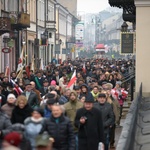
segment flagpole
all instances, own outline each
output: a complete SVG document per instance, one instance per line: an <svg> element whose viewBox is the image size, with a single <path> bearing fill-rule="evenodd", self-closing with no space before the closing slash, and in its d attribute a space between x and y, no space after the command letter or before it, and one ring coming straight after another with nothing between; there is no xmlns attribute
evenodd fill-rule
<svg viewBox="0 0 150 150"><path fill-rule="evenodd" d="M20 74L21 74L23 70L23 66L22 68L19 72L16 78L20 78Z"/></svg>

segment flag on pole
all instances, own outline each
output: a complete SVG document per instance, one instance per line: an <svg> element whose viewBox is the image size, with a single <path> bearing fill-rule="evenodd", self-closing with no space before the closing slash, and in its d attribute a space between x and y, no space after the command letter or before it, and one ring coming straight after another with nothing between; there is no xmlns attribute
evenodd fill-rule
<svg viewBox="0 0 150 150"><path fill-rule="evenodd" d="M5 75L6 76L9 78L9 82L10 80L10 71L9 66L6 66Z"/></svg>
<svg viewBox="0 0 150 150"><path fill-rule="evenodd" d="M20 55L20 57L18 63L17 72L21 70L23 67L23 57L24 49L23 49Z"/></svg>
<svg viewBox="0 0 150 150"><path fill-rule="evenodd" d="M75 84L77 78L76 77L76 70L75 70L67 86L67 88L73 89L73 85Z"/></svg>
<svg viewBox="0 0 150 150"><path fill-rule="evenodd" d="M11 81L14 87L14 89L17 93L19 95L24 92L23 91L11 78Z"/></svg>
<svg viewBox="0 0 150 150"><path fill-rule="evenodd" d="M42 57L41 59L40 66L40 70L44 70L43 59Z"/></svg>

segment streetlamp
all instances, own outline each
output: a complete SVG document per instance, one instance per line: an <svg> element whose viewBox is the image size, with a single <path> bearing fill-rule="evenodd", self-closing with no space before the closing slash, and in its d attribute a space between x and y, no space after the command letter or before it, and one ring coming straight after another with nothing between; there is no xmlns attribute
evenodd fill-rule
<svg viewBox="0 0 150 150"><path fill-rule="evenodd" d="M49 48L48 50L46 46L48 46L48 32L46 29L41 35L41 45L46 47L44 47L45 53L45 64L49 63L48 62L49 54L48 52Z"/></svg>
<svg viewBox="0 0 150 150"><path fill-rule="evenodd" d="M128 28L128 24L124 21L122 25L121 26L121 31L123 32L127 32Z"/></svg>

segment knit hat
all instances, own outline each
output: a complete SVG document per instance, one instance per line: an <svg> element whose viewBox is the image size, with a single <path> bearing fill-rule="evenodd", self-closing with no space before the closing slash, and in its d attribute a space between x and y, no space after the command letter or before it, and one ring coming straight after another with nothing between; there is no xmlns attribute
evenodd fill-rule
<svg viewBox="0 0 150 150"><path fill-rule="evenodd" d="M14 98L16 101L16 98L14 94L10 93L7 97L7 101L9 98Z"/></svg>
<svg viewBox="0 0 150 150"><path fill-rule="evenodd" d="M6 141L12 145L18 147L21 142L22 139L21 134L20 134L17 132L12 132L8 134L4 137L4 141Z"/></svg>
<svg viewBox="0 0 150 150"><path fill-rule="evenodd" d="M56 85L56 81L54 80L52 80L50 84L51 85Z"/></svg>
<svg viewBox="0 0 150 150"><path fill-rule="evenodd" d="M44 112L43 109L39 108L34 108L33 113L35 111L39 113L40 114L42 115L40 116L44 116Z"/></svg>

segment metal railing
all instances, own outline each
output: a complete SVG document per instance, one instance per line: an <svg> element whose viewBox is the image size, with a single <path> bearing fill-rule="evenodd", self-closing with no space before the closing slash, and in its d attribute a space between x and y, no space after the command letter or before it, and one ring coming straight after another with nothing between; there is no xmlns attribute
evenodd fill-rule
<svg viewBox="0 0 150 150"><path fill-rule="evenodd" d="M125 121L124 124L121 134L120 138L118 142L117 149L115 150L134 150L134 144L135 140L136 128L137 121L139 109L141 104L142 96L142 83L140 86L139 92L136 98L132 103L128 113Z"/></svg>
<svg viewBox="0 0 150 150"><path fill-rule="evenodd" d="M130 83L130 89L129 87L131 96L131 102L134 98L134 82L135 76L135 72L131 72L133 73L127 75L127 76L123 78L122 83L122 84L126 83Z"/></svg>

